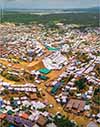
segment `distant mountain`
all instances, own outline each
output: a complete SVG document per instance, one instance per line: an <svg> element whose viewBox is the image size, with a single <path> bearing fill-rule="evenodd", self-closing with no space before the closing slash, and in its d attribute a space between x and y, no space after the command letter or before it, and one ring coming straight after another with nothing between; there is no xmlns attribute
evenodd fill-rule
<svg viewBox="0 0 100 127"><path fill-rule="evenodd" d="M90 12L94 13L92 12L96 13L100 13L100 7L94 7L90 8L78 8L64 9L16 9L18 8L5 9L7 11L11 11L24 12L31 12L35 13L33 12L40 13L76 13L74 12L78 13L76 12L81 13L85 12L92 13Z"/></svg>
<svg viewBox="0 0 100 127"><path fill-rule="evenodd" d="M100 7L93 7L89 8L78 8L68 9L64 9L64 11L77 11L90 12L99 12L100 14Z"/></svg>

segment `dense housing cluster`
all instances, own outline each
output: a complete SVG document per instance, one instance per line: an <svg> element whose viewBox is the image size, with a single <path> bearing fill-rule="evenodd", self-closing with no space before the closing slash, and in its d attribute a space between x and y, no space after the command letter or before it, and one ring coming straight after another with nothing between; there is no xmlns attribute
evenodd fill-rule
<svg viewBox="0 0 100 127"><path fill-rule="evenodd" d="M43 24L33 25L18 25L8 23L0 25L0 125L4 126L27 127L76 127L79 125L86 127L98 127L100 123L100 85L100 40L99 36L100 28L98 27L83 27L75 24L70 25L61 23L57 23L54 28L47 27Z"/></svg>

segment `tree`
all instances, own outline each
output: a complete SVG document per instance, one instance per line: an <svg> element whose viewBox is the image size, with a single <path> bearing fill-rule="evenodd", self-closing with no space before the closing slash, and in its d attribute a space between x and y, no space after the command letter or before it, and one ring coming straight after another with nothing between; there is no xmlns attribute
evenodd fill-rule
<svg viewBox="0 0 100 127"><path fill-rule="evenodd" d="M94 102L99 105L100 105L100 95L96 95L95 97L94 95Z"/></svg>
<svg viewBox="0 0 100 127"><path fill-rule="evenodd" d="M99 92L100 94L100 88L96 88L94 92L94 96L98 94Z"/></svg>
<svg viewBox="0 0 100 127"><path fill-rule="evenodd" d="M0 17L1 22L2 22L4 13L5 6L7 5L7 2L17 1L15 0L3 0L3 2L1 2L1 9L0 14L1 12Z"/></svg>
<svg viewBox="0 0 100 127"><path fill-rule="evenodd" d="M96 104L100 105L100 88L96 88L94 92L93 99Z"/></svg>
<svg viewBox="0 0 100 127"><path fill-rule="evenodd" d="M76 81L75 80L75 84L78 88L80 90L84 89L85 85L86 86L85 82L86 84L86 79L84 78L82 78L80 79Z"/></svg>
<svg viewBox="0 0 100 127"><path fill-rule="evenodd" d="M8 89L4 89L3 92L5 94L9 94L9 90Z"/></svg>
<svg viewBox="0 0 100 127"><path fill-rule="evenodd" d="M65 116L61 116L57 115L54 117L54 121L57 126L58 127L76 127L75 123L71 122L68 118L65 118Z"/></svg>

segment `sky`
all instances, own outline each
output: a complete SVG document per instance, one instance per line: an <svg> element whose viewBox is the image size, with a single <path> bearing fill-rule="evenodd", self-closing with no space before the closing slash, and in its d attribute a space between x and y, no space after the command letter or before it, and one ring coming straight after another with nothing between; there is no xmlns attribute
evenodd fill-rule
<svg viewBox="0 0 100 127"><path fill-rule="evenodd" d="M23 9L21 8L30 9L62 9L77 8L87 8L92 7L99 6L100 0L0 0L0 7L2 6L6 8L18 8Z"/></svg>

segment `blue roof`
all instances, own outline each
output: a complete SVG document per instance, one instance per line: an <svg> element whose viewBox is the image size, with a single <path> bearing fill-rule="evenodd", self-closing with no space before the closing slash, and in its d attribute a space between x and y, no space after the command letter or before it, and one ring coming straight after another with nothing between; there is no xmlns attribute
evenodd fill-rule
<svg viewBox="0 0 100 127"><path fill-rule="evenodd" d="M55 86L59 86L57 87L61 86L62 83L61 82L57 82L55 85Z"/></svg>
<svg viewBox="0 0 100 127"><path fill-rule="evenodd" d="M11 124L11 125L8 126L10 127L15 127L15 126Z"/></svg>

